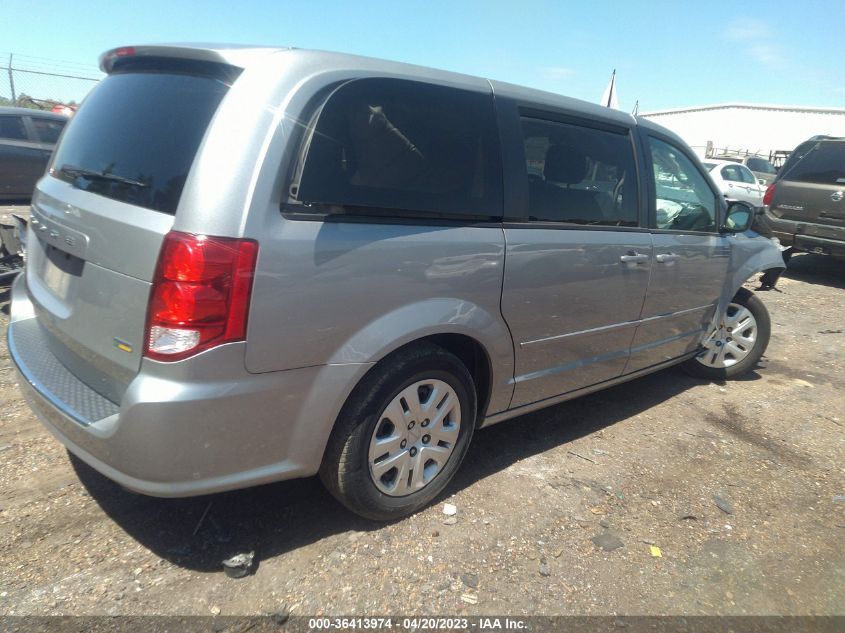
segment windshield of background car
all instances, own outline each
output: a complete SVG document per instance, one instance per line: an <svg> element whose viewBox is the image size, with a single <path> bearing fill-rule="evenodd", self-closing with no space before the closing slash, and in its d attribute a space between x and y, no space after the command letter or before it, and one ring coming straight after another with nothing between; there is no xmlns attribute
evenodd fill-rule
<svg viewBox="0 0 845 633"><path fill-rule="evenodd" d="M839 141L831 142L818 142L791 166L788 171L783 174L783 180L820 184L839 185L845 184L845 142Z"/></svg>
<svg viewBox="0 0 845 633"><path fill-rule="evenodd" d="M228 82L212 76L146 70L112 73L92 91L71 121L57 149L50 171L51 175L70 183L77 188L123 202L174 215L187 176L210 120L228 89Z"/></svg>

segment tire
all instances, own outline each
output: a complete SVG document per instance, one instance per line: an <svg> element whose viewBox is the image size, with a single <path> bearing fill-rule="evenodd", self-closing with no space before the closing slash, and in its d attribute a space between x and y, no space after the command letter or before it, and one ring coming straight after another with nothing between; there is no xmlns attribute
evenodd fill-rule
<svg viewBox="0 0 845 633"><path fill-rule="evenodd" d="M689 374L711 380L722 380L735 378L754 368L767 348L771 331L771 322L767 309L757 295L745 288L741 288L731 301L717 329L710 333L703 343L704 350L695 357L685 362L682 366Z"/></svg>
<svg viewBox="0 0 845 633"><path fill-rule="evenodd" d="M326 448L320 470L320 477L331 494L353 512L368 519L390 521L412 514L430 503L452 479L468 449L476 422L476 392L472 378L464 364L455 356L436 345L425 343L397 351L384 359L365 376L350 396L338 417Z"/></svg>

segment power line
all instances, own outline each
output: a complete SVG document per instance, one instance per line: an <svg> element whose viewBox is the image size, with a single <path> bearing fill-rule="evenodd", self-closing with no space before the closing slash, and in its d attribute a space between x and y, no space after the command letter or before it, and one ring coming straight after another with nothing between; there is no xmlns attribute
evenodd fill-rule
<svg viewBox="0 0 845 633"><path fill-rule="evenodd" d="M16 59L33 60L37 60L41 62L49 62L53 64L60 65L75 66L89 68L89 69L98 68L95 64L76 62L62 59L58 59L14 53L13 51L0 51L0 56L6 56L13 54Z"/></svg>
<svg viewBox="0 0 845 633"><path fill-rule="evenodd" d="M7 61L11 58L13 68L17 70L30 70L44 72L54 72L58 74L62 74L71 73L77 75L83 74L90 75L102 75L98 68L94 66L72 63L67 63L56 60L47 60L47 58L39 58L6 52L0 52L0 62Z"/></svg>

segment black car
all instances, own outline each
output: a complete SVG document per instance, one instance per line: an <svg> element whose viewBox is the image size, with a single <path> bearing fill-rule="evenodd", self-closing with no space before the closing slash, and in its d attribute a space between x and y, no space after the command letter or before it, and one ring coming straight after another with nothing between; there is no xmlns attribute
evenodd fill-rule
<svg viewBox="0 0 845 633"><path fill-rule="evenodd" d="M0 107L0 200L28 200L31 196L36 182L44 173L48 161L58 138L68 120L67 116L36 110L13 107Z"/></svg>

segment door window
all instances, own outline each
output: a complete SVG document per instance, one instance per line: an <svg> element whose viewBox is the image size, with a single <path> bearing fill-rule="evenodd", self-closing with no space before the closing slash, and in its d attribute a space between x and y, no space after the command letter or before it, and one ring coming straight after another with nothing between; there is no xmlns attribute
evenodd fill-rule
<svg viewBox="0 0 845 633"><path fill-rule="evenodd" d="M680 149L669 143L652 137L648 137L653 172L655 199L653 200L655 211L654 227L660 229L713 232L716 230L716 221L717 197L696 165Z"/></svg>
<svg viewBox="0 0 845 633"><path fill-rule="evenodd" d="M387 79L361 79L345 83L329 97L308 130L290 190L291 197L300 202L334 206L333 211L349 212L357 207L380 213L402 210L449 217L466 216L502 217L501 172L497 132L491 95L418 82Z"/></svg>
<svg viewBox="0 0 845 633"><path fill-rule="evenodd" d="M742 182L749 184L757 184L754 176L752 172L747 168L743 166L739 166L739 170Z"/></svg>
<svg viewBox="0 0 845 633"><path fill-rule="evenodd" d="M529 195L528 219L534 221L562 222L579 224L621 226L634 226L638 225L637 181L632 142L628 133L619 133L534 118L522 118L522 125Z"/></svg>
<svg viewBox="0 0 845 633"><path fill-rule="evenodd" d="M728 165L723 167L721 171L722 178L727 181L734 182L741 182L742 179L738 165Z"/></svg>

